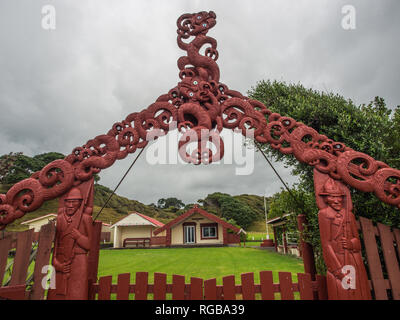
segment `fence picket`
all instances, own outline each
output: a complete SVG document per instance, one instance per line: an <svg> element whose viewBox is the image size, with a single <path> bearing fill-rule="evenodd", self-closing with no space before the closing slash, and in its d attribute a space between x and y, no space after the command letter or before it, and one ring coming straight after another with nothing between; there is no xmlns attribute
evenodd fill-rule
<svg viewBox="0 0 400 320"><path fill-rule="evenodd" d="M98 300L110 300L111 296L111 290L112 280L112 276L104 276L99 279L99 283Z"/></svg>
<svg viewBox="0 0 400 320"><path fill-rule="evenodd" d="M260 274L261 297L262 300L273 300L275 299L273 287L273 276L272 271L261 271Z"/></svg>
<svg viewBox="0 0 400 320"><path fill-rule="evenodd" d="M245 274L241 274L242 292L242 296L243 300L255 300L255 296L254 279L254 273L243 273Z"/></svg>
<svg viewBox="0 0 400 320"><path fill-rule="evenodd" d="M294 300L293 288L292 277L290 272L278 272L279 278L281 296L281 300Z"/></svg>
<svg viewBox="0 0 400 320"><path fill-rule="evenodd" d="M21 285L26 284L26 279L29 262L32 246L32 239L34 230L31 229L26 231L18 233L17 239L16 256L15 254L13 269L10 284L10 286Z"/></svg>
<svg viewBox="0 0 400 320"><path fill-rule="evenodd" d="M213 279L209 279L204 281L204 292L205 300L217 300L217 291L216 280L214 277Z"/></svg>
<svg viewBox="0 0 400 320"><path fill-rule="evenodd" d="M326 300L328 299L327 290L326 276L316 274L316 280L318 291L318 299L321 300Z"/></svg>
<svg viewBox="0 0 400 320"><path fill-rule="evenodd" d="M117 289L117 300L129 300L130 280L130 273L124 273L118 275Z"/></svg>
<svg viewBox="0 0 400 320"><path fill-rule="evenodd" d="M47 276L47 274L43 274L42 270L45 265L49 265L52 246L54 240L56 228L55 229L55 224L51 222L42 226L40 230L38 242L38 246L33 277L33 285L32 290L30 294L30 299L37 300L43 299L45 290L42 285L43 278Z"/></svg>
<svg viewBox="0 0 400 320"><path fill-rule="evenodd" d="M227 276L223 277L223 299L226 300L236 300L235 283L235 276L233 275L229 275L231 276Z"/></svg>
<svg viewBox="0 0 400 320"><path fill-rule="evenodd" d="M154 300L164 300L166 299L167 283L166 285L167 279L167 275L162 273L154 273L154 296Z"/></svg>
<svg viewBox="0 0 400 320"><path fill-rule="evenodd" d="M194 277L191 277L190 292L190 299L193 300L202 300L203 298L203 279Z"/></svg>
<svg viewBox="0 0 400 320"><path fill-rule="evenodd" d="M400 230L396 228L393 228L393 234L395 238L397 247L398 255L400 258Z"/></svg>
<svg viewBox="0 0 400 320"><path fill-rule="evenodd" d="M383 277L382 267L380 262L380 258L376 241L374 227L371 220L363 217L359 217L359 219L361 226L367 257L369 272L371 280L375 295L375 299L380 300L388 300L386 289L385 281Z"/></svg>
<svg viewBox="0 0 400 320"><path fill-rule="evenodd" d="M11 247L12 238L10 236L0 240L0 288L2 285L6 269L8 254Z"/></svg>
<svg viewBox="0 0 400 320"><path fill-rule="evenodd" d="M313 300L313 295L312 284L311 275L309 274L298 273L297 275L298 279L298 284L300 295L300 299L303 300Z"/></svg>
<svg viewBox="0 0 400 320"><path fill-rule="evenodd" d="M383 253L386 268L390 282L392 291L392 295L394 300L400 300L400 274L399 265L396 256L394 245L394 238L389 226L378 223L377 225L380 235Z"/></svg>
<svg viewBox="0 0 400 320"><path fill-rule="evenodd" d="M180 275L173 275L172 294L172 299L175 300L184 300L185 298L185 277Z"/></svg>
<svg viewBox="0 0 400 320"><path fill-rule="evenodd" d="M148 279L148 272L137 272L136 275L135 294L135 300L147 300Z"/></svg>
<svg viewBox="0 0 400 320"><path fill-rule="evenodd" d="M98 271L99 251L100 247L100 237L102 225L102 222L96 221L93 225L93 229L92 238L90 246L90 250L88 256L88 283L90 288L92 284L96 283L97 279ZM92 289L89 289L89 299L95 299L95 293Z"/></svg>

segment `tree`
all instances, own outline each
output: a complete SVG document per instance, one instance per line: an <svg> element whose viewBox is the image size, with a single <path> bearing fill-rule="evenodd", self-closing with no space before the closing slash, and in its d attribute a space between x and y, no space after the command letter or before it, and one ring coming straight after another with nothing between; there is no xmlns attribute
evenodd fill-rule
<svg viewBox="0 0 400 320"><path fill-rule="evenodd" d="M22 155L22 152L16 152L18 153L11 152L8 154L4 155L0 157L0 183L4 183L3 181L4 179L10 171L13 166L19 155Z"/></svg>
<svg viewBox="0 0 400 320"><path fill-rule="evenodd" d="M227 220L233 219L239 225L244 229L248 228L258 217L257 213L248 205L236 199L228 194L220 193L219 192L208 195L204 202L207 205L211 204L219 206L221 217ZM205 210L210 211L207 206L206 206Z"/></svg>
<svg viewBox="0 0 400 320"><path fill-rule="evenodd" d="M41 154L31 157L25 155L21 152L16 153L11 153L8 155L4 155L0 157L0 163L5 163L4 169L2 168L0 174L1 184L14 184L24 179L28 178L35 172L40 170L49 163L55 160L65 158L64 154L53 152L45 153Z"/></svg>
<svg viewBox="0 0 400 320"><path fill-rule="evenodd" d="M320 92L305 88L301 85L288 84L281 82L262 81L249 91L249 96L262 102L273 112L277 112L284 116L288 116L307 125L334 140L342 142L356 151L362 152L395 168L400 169L400 105L393 110L387 108L383 98L377 97L369 103L356 106L351 100L347 100L338 94ZM319 251L319 234L317 218L318 209L315 202L313 183L313 167L300 163L292 156L282 154L268 146L262 146L268 156L280 161L293 168L292 174L299 176L299 182L292 191L296 196L296 202L286 191L276 194L271 205L271 214L278 214L284 212L306 212L309 223L308 238ZM354 206L354 215L363 216L382 223L398 227L400 226L400 216L397 209L382 202L371 193L364 193L357 190L350 190Z"/></svg>
<svg viewBox="0 0 400 320"><path fill-rule="evenodd" d="M158 200L157 204L158 208L162 209L166 209L172 207L178 209L185 207L185 204L180 200L176 198L172 197L170 198L162 198Z"/></svg>

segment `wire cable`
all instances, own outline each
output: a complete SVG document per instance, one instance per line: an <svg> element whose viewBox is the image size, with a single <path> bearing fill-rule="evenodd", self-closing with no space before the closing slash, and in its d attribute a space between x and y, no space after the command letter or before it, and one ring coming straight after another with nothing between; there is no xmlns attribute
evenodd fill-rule
<svg viewBox="0 0 400 320"><path fill-rule="evenodd" d="M271 162L267 157L259 145L255 140L254 142L258 149L266 160L275 173L291 196L294 200L298 206L298 207L304 211L304 207L302 204L292 192L274 167Z"/></svg>
<svg viewBox="0 0 400 320"><path fill-rule="evenodd" d="M96 220L101 213L112 197L115 193L118 188L127 175L142 153L144 149L143 147L140 152L127 170L115 188L104 204L101 209L93 220L93 224L94 224Z"/></svg>

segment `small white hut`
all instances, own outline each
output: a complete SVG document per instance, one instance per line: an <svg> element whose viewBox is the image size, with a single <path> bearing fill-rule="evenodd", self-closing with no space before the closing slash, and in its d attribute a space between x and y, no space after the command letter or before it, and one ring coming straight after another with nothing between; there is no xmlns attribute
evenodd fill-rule
<svg viewBox="0 0 400 320"><path fill-rule="evenodd" d="M114 224L110 228L114 229L114 248L119 248L131 246L150 246L151 239L153 236L153 230L160 227L164 226L164 224L153 218L147 216L138 212L134 212L123 218Z"/></svg>

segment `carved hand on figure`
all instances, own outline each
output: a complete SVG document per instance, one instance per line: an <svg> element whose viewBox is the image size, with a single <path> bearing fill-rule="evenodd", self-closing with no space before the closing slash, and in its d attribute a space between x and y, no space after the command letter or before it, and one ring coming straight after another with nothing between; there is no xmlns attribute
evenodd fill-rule
<svg viewBox="0 0 400 320"><path fill-rule="evenodd" d="M71 271L71 261L69 261L62 264L62 272L65 273L70 273Z"/></svg>
<svg viewBox="0 0 400 320"><path fill-rule="evenodd" d="M341 240L342 246L345 249L350 249L350 251L353 247L353 246L350 240L349 240L344 237L343 236Z"/></svg>
<svg viewBox="0 0 400 320"><path fill-rule="evenodd" d="M80 238L82 234L75 228L73 228L71 234L72 237L76 240Z"/></svg>
<svg viewBox="0 0 400 320"><path fill-rule="evenodd" d="M334 276L338 279L341 280L346 276L344 275L347 275L342 272L342 268L340 268L333 272Z"/></svg>

